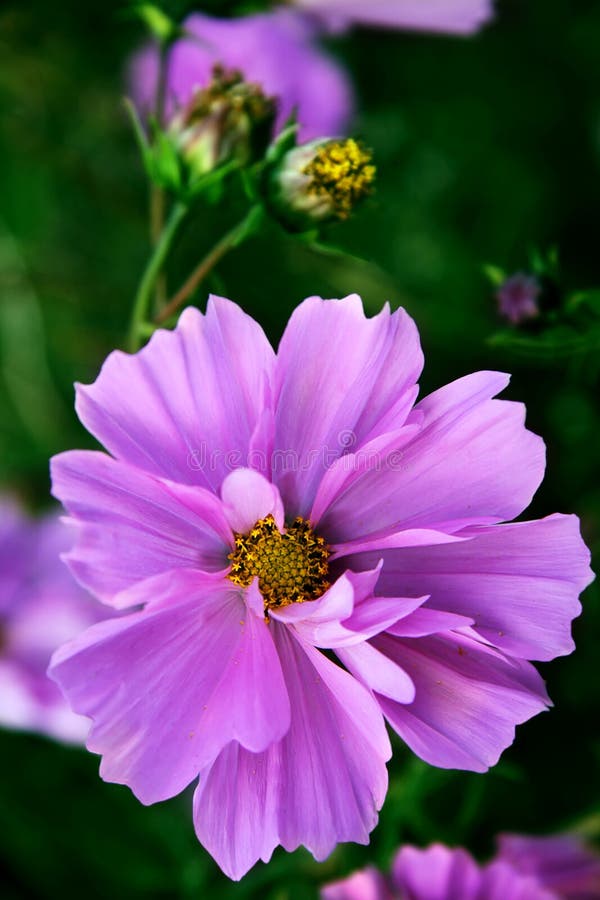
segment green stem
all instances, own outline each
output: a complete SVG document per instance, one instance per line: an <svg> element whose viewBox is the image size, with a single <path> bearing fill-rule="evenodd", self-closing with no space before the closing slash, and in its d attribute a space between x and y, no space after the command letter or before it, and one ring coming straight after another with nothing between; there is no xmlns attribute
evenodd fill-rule
<svg viewBox="0 0 600 900"><path fill-rule="evenodd" d="M178 203L172 209L171 214L142 276L135 299L129 330L128 345L130 352L135 352L140 346L140 328L147 320L153 289L170 250L176 234L188 210L186 205Z"/></svg>
<svg viewBox="0 0 600 900"><path fill-rule="evenodd" d="M159 59L159 66L155 100L154 115L159 128L164 127L165 110L168 75L171 47L171 41L161 43ZM150 189L150 234L153 247L158 244L164 225L166 206L166 196L163 188L153 183ZM154 310L160 307L167 300L167 285L165 273L161 273L156 281Z"/></svg>
<svg viewBox="0 0 600 900"><path fill-rule="evenodd" d="M154 319L155 324L161 324L171 318L199 286L206 277L228 252L240 244L248 237L256 231L256 225L262 213L261 207L252 207L244 218L218 241L209 252L201 261L181 287L173 296L166 305Z"/></svg>

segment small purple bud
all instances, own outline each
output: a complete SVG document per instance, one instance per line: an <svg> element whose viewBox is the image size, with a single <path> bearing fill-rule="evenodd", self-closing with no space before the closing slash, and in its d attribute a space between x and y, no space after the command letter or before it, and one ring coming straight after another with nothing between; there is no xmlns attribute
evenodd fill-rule
<svg viewBox="0 0 600 900"><path fill-rule="evenodd" d="M496 293L500 315L513 324L517 324L537 317L540 313L538 301L541 293L541 285L536 277L522 273L516 273L505 280Z"/></svg>

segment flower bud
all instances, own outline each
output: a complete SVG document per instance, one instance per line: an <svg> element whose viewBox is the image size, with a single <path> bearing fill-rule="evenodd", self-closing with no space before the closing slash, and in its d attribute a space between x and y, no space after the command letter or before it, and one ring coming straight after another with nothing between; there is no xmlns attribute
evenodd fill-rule
<svg viewBox="0 0 600 900"><path fill-rule="evenodd" d="M212 82L205 88L196 91L189 103L174 116L169 125L168 133L192 181L210 172L222 164L236 160L243 167L259 158L267 148L276 114L275 99L266 97L258 85L245 82L239 72L214 66Z"/></svg>
<svg viewBox="0 0 600 900"><path fill-rule="evenodd" d="M522 273L517 273L504 280L497 291L496 296L500 315L513 324L517 324L537 317L540 313L539 300L542 289L540 282L535 276Z"/></svg>
<svg viewBox="0 0 600 900"><path fill-rule="evenodd" d="M321 139L292 148L285 153L271 173L267 186L267 198L270 209L282 223L293 230L305 230L327 221L347 219L357 204L371 193L376 171L370 152L361 147L355 139Z"/></svg>

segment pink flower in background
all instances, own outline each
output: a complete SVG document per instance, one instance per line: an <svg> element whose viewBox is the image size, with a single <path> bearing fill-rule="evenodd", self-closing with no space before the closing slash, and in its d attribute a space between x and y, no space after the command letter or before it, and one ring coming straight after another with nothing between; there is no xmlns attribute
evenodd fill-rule
<svg viewBox="0 0 600 900"><path fill-rule="evenodd" d="M77 410L82 421L111 454L73 450L53 460L53 488L79 529L68 563L80 582L115 609L143 608L93 627L55 654L51 670L75 710L94 719L87 747L102 756L101 773L105 780L128 784L142 803L152 803L175 795L200 775L193 808L198 837L228 875L239 879L257 859L268 860L278 843L290 851L302 843L321 860L341 841L367 842L386 794L389 747L383 716L417 754L436 766L486 771L513 740L516 727L549 704L542 679L528 660L548 660L573 650L569 623L580 611L578 595L593 577L576 516L554 515L539 521L499 524L521 514L544 477L544 442L525 428L522 405L491 399L509 383L503 373L481 372L460 379L415 403L423 358L415 325L403 310L366 319L359 297L336 301L308 298L292 315L276 354L257 323L227 299L211 298L206 315L187 309L174 332L158 331L138 354L111 353L94 385L77 387Z"/></svg>
<svg viewBox="0 0 600 900"><path fill-rule="evenodd" d="M514 835L499 836L499 851L491 862L481 867L464 849L451 849L436 843L425 850L405 845L397 854L388 878L374 868L362 870L341 881L325 886L321 892L322 900L436 900L598 900L600 896L600 856L575 835L536 838Z"/></svg>
<svg viewBox="0 0 600 900"><path fill-rule="evenodd" d="M60 559L60 554L70 547L69 530L54 513L36 521L27 518L14 504L4 498L0 503L0 726L36 731L69 742L83 742L89 729L89 721L71 711L55 684L47 678L46 671L52 652L60 645L106 615L106 610L77 585Z"/></svg>
<svg viewBox="0 0 600 900"><path fill-rule="evenodd" d="M493 0L293 0L294 6L301 10L325 17L334 24L361 24L408 30L449 33L468 35L474 33L491 20L493 13Z"/></svg>
<svg viewBox="0 0 600 900"><path fill-rule="evenodd" d="M297 108L302 140L345 132L353 109L353 95L350 81L343 68L315 43L316 31L314 23L290 11L283 10L270 14L249 16L236 19L219 19L196 13L189 16L183 24L188 36L177 41L171 51L167 78L167 111L169 115L188 103L194 91L209 84L214 65L221 64L227 69L239 70L246 81L258 84L266 95L278 98L279 111L276 126L280 128L293 111ZM129 79L131 93L139 106L150 110L153 106L158 70L158 52L154 45L149 44L135 55L130 66Z"/></svg>

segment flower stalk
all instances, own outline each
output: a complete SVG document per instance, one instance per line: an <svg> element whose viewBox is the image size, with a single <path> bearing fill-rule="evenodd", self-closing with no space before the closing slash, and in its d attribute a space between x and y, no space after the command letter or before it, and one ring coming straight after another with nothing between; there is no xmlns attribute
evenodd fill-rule
<svg viewBox="0 0 600 900"><path fill-rule="evenodd" d="M153 318L156 325L163 324L175 314L200 285L227 253L239 245L258 230L263 217L262 206L253 206L244 218L220 239L200 262L180 288L157 315Z"/></svg>
<svg viewBox="0 0 600 900"><path fill-rule="evenodd" d="M188 211L187 205L178 202L172 209L170 216L144 272L140 282L134 303L129 331L128 346L130 352L138 351L141 341L142 325L147 322L153 290L170 251L177 233Z"/></svg>

